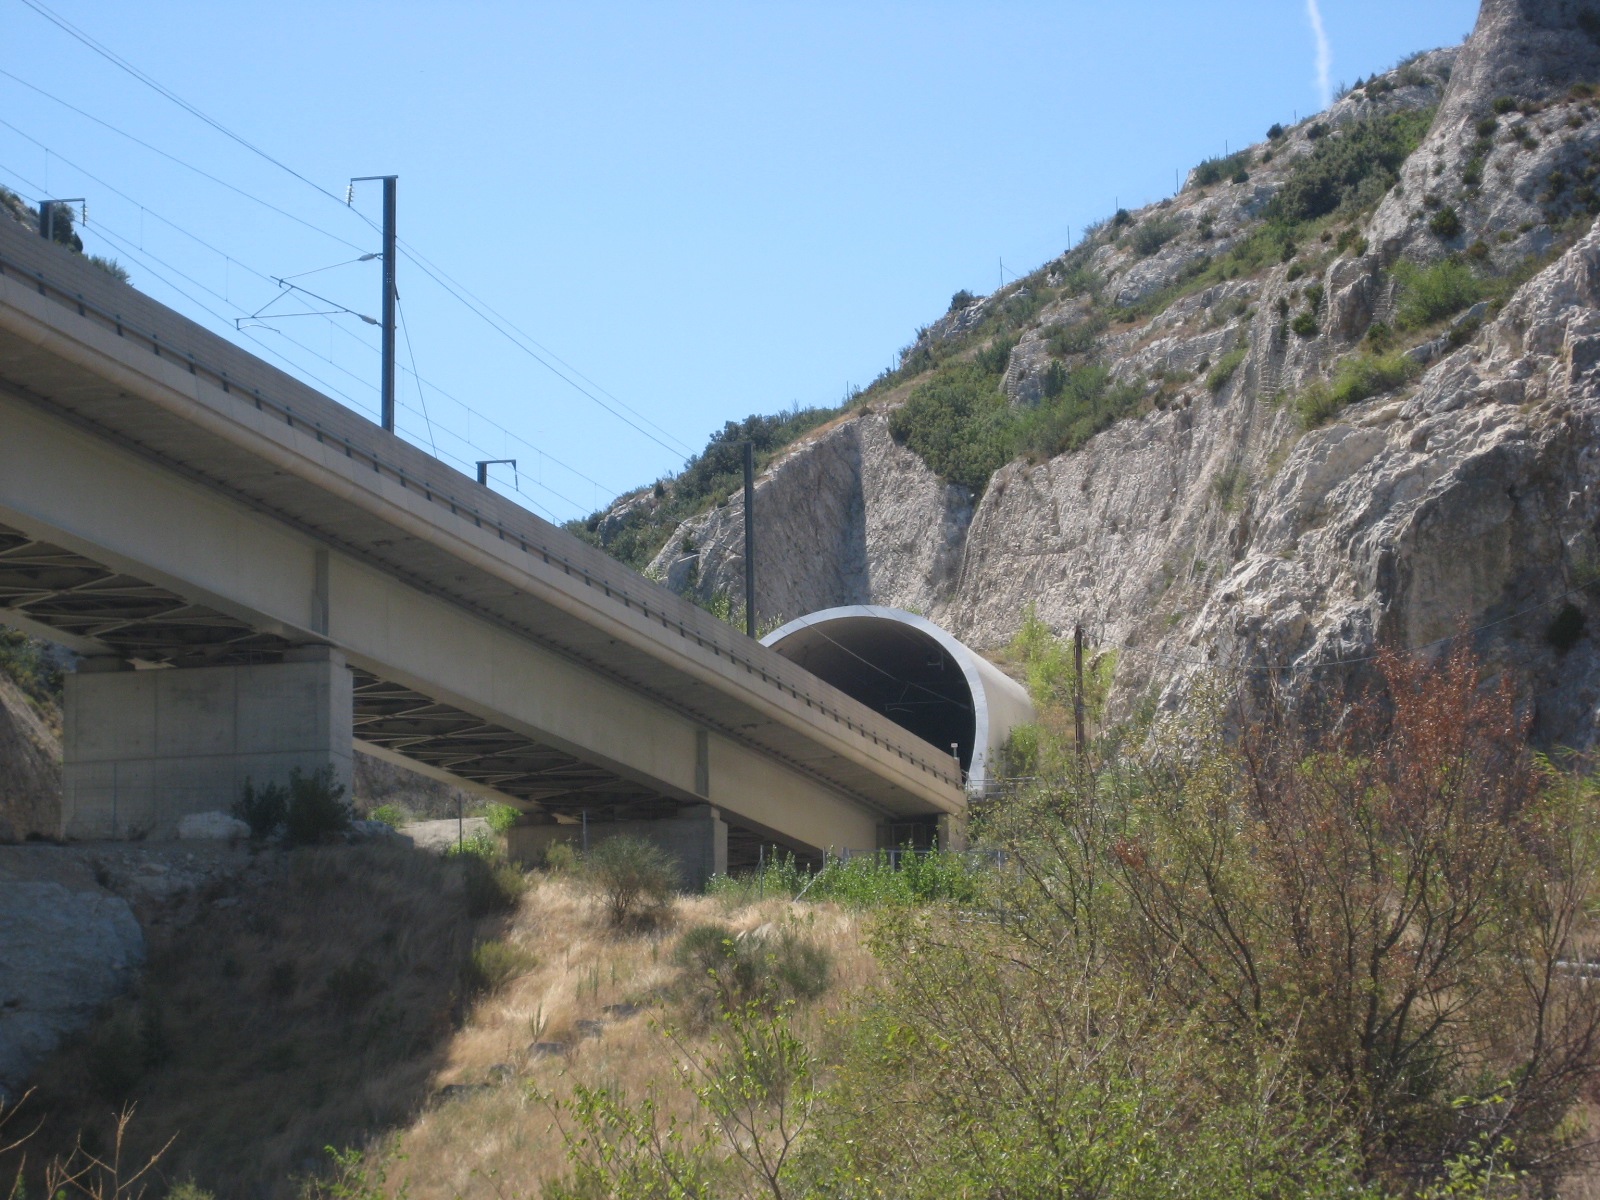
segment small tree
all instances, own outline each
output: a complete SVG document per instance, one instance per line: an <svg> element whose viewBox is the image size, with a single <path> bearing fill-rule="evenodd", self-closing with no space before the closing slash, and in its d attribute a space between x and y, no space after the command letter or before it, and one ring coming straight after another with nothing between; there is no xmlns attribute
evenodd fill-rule
<svg viewBox="0 0 1600 1200"><path fill-rule="evenodd" d="M602 895L613 925L619 927L648 914L664 905L673 892L676 881L676 871L672 860L659 848L641 838L623 835L603 840L588 853L585 864L587 876Z"/></svg>
<svg viewBox="0 0 1600 1200"><path fill-rule="evenodd" d="M334 783L332 768L325 766L308 775L297 768L291 771L284 820L287 841L292 845L315 844L334 834L349 830L353 814L350 805L344 800L345 790L342 785Z"/></svg>

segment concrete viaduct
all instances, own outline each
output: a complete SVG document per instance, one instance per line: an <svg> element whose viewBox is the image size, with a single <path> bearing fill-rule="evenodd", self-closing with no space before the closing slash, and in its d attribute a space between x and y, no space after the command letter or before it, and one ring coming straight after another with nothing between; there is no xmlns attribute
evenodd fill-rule
<svg viewBox="0 0 1600 1200"><path fill-rule="evenodd" d="M766 840L806 853L896 843L912 831L957 836L967 797L957 760L814 674L54 244L0 221L0 620L68 645L84 657L66 690L63 834L73 837L163 836L183 813L230 807L247 777L260 781L326 766L348 781L354 746L510 800L539 839L571 834L573 821L643 822L674 845L690 878L727 868L730 853Z"/></svg>

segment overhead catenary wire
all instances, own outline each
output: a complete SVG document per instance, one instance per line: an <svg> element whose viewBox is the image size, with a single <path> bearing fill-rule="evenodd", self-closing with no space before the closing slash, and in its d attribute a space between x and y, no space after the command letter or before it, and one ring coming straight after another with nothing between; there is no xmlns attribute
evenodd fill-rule
<svg viewBox="0 0 1600 1200"><path fill-rule="evenodd" d="M337 196L208 115L70 22L58 15L38 0L21 0L25 5L116 66L218 132L329 198L342 203Z"/></svg>
<svg viewBox="0 0 1600 1200"><path fill-rule="evenodd" d="M376 409L286 356L247 329L238 330L231 319L176 283L164 271L176 276L240 312L245 311L206 284L150 252L134 246L129 239L103 222L96 224L96 233L152 277L224 326L241 334L267 354L350 406L370 416L376 416ZM280 337L308 353L320 358L367 388L376 388L372 383L286 334L274 329ZM559 520L549 507L519 485L510 490L553 520ZM541 480L535 479L532 484L578 511L583 511L580 503ZM437 450L436 457L454 464L465 473L472 464L468 459L445 450ZM36 193L41 190L38 184L15 170L0 164L0 169ZM421 412L431 438L432 420Z"/></svg>
<svg viewBox="0 0 1600 1200"><path fill-rule="evenodd" d="M236 258L167 217L143 204L139 200L97 176L86 168L62 155L38 139L1 118L0 125L9 128L35 146L59 159L108 191L140 209L141 214L147 213L168 227L231 264L239 266L261 281L283 287L283 277L271 276ZM253 314L234 304L230 297L214 289L140 246L140 252L152 259L168 271L178 274L197 287L225 303L235 306L246 319L260 314L260 310ZM535 447L524 441L525 445L566 472L598 488L615 495L617 490L595 479L541 448ZM504 427L438 386L417 376L420 385L424 383L457 404L470 416L493 426L507 436L522 439ZM349 370L329 356L324 355L294 338L275 330L289 342L366 386L371 386L369 381ZM287 285L324 303L335 305L338 311L356 316L370 323L369 317L296 285ZM581 513L586 506L560 493L539 479L534 484L573 507L575 512ZM378 353L377 348L336 322L330 322L332 327L344 333L374 354ZM355 405L353 398L316 376L304 371L309 378ZM130 239L125 236L118 238L107 238L119 242L118 251L132 258L134 254ZM43 193L43 189L35 182L27 179L13 169L7 168L10 174L38 193ZM326 317L330 313L309 311L291 315ZM274 356L300 370L304 370L291 360L274 352ZM168 280L161 280L185 297L194 300ZM429 443L437 448L429 421ZM104 231L107 227L103 221L96 225L97 230ZM268 348L259 338L251 337L251 341ZM211 314L221 320L229 320L208 309ZM375 411L364 405L358 405L364 412ZM237 321L232 321L237 332L248 332L238 329ZM461 438L466 444L471 444L470 438ZM515 489L519 495L527 495L519 489ZM411 373L415 375L414 359ZM457 456L457 461L468 461Z"/></svg>
<svg viewBox="0 0 1600 1200"><path fill-rule="evenodd" d="M405 254L431 279L467 309L552 374L612 416L671 453L692 456L695 451L659 425L608 392L548 350L432 262L410 243L401 241ZM221 123L37 0L22 0L28 7L132 77L226 137L354 214L375 230L378 224L347 204L345 200ZM608 404L594 393L601 392L613 402ZM593 392L578 382L578 377L591 385Z"/></svg>

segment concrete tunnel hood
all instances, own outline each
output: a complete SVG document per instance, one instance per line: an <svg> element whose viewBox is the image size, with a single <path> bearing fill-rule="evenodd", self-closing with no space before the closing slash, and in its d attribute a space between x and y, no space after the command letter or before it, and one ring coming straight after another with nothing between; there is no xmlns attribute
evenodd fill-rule
<svg viewBox="0 0 1600 1200"><path fill-rule="evenodd" d="M762 643L946 752L956 744L970 791L979 791L990 783L998 754L1014 727L1034 721L1035 711L1026 689L943 629L917 614L884 606L856 605L824 609L791 621L763 638Z"/></svg>

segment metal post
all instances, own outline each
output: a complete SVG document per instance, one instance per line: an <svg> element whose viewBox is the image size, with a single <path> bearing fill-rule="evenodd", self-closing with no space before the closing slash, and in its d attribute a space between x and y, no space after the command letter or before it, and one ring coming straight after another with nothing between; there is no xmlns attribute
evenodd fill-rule
<svg viewBox="0 0 1600 1200"><path fill-rule="evenodd" d="M754 453L753 442L747 440L744 446L744 518L745 602L747 635L753 639L757 636L754 511Z"/></svg>
<svg viewBox="0 0 1600 1200"><path fill-rule="evenodd" d="M383 280L382 321L382 429L393 433L395 426L396 296L396 240L397 176L383 176L384 194L383 207Z"/></svg>
<svg viewBox="0 0 1600 1200"><path fill-rule="evenodd" d="M517 459L502 459L500 460L477 460L476 464L477 470L477 482L483 486L488 486L488 468L492 465L510 464L515 471L517 467Z"/></svg>
<svg viewBox="0 0 1600 1200"><path fill-rule="evenodd" d="M53 240L53 201L46 199L39 202L39 235L46 240Z"/></svg>
<svg viewBox="0 0 1600 1200"><path fill-rule="evenodd" d="M1084 762L1086 751L1083 688L1083 632L1080 624L1074 626L1074 666L1075 674L1074 707L1075 743L1080 766Z"/></svg>
<svg viewBox="0 0 1600 1200"><path fill-rule="evenodd" d="M458 854L464 852L464 819L463 796L458 792Z"/></svg>

